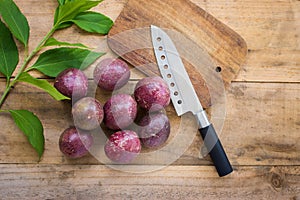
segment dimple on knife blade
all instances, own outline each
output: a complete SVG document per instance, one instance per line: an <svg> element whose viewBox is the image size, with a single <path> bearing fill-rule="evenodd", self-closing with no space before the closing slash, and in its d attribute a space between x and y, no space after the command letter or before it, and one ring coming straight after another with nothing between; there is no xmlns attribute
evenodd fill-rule
<svg viewBox="0 0 300 200"><path fill-rule="evenodd" d="M199 124L199 131L209 152L211 158L220 177L231 173L233 170L227 156L221 143L213 126L208 119L207 115L200 102L196 93L180 56L172 40L167 33L157 26L151 25L151 34L152 42L157 63L163 79L168 83L171 94L172 102L178 116L180 116L188 112L192 112Z"/></svg>

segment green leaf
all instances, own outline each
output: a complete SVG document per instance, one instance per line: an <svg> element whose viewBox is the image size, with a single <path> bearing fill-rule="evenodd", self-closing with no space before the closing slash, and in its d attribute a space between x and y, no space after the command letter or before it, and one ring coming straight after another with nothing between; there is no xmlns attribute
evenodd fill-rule
<svg viewBox="0 0 300 200"><path fill-rule="evenodd" d="M26 46L28 45L29 31L29 27L28 22L26 18L21 12L20 10L14 2L13 0L0 0L0 15L1 13L3 19L6 23L13 35Z"/></svg>
<svg viewBox="0 0 300 200"><path fill-rule="evenodd" d="M73 43L63 42L59 41L54 38L49 38L44 45L45 46L68 46L75 47L88 48L88 47L80 43Z"/></svg>
<svg viewBox="0 0 300 200"><path fill-rule="evenodd" d="M63 23L68 22L72 20L80 13L88 10L96 6L101 2L104 0L74 0L72 1L68 1L64 3L66 4L60 5L59 5L55 12L54 25L56 25L56 26Z"/></svg>
<svg viewBox="0 0 300 200"><path fill-rule="evenodd" d="M73 22L66 22L59 24L56 28L56 30L67 28L73 25Z"/></svg>
<svg viewBox="0 0 300 200"><path fill-rule="evenodd" d="M64 22L56 25L56 30L60 29L67 28L73 25L73 22L67 21L68 22ZM56 22L58 17L58 13L59 9L57 8L55 12L54 18L54 22Z"/></svg>
<svg viewBox="0 0 300 200"><path fill-rule="evenodd" d="M56 100L60 101L61 100L70 100L70 98L65 96L58 91L57 90L56 88L51 85L48 81L44 80L38 79L25 72L23 72L20 76L18 80L18 81L23 82L25 82L35 86L45 91L49 94Z"/></svg>
<svg viewBox="0 0 300 200"><path fill-rule="evenodd" d="M16 124L26 136L32 146L37 152L39 156L40 159L44 151L44 142L43 127L40 121L37 116L33 114L33 113L26 110L9 110L10 113L14 120Z"/></svg>
<svg viewBox="0 0 300 200"><path fill-rule="evenodd" d="M9 30L1 20L0 21L0 72L4 75L9 79L14 71L19 61L19 56L17 47Z"/></svg>
<svg viewBox="0 0 300 200"><path fill-rule="evenodd" d="M75 0L58 0L58 2L60 5L64 5L64 4Z"/></svg>
<svg viewBox="0 0 300 200"><path fill-rule="evenodd" d="M60 5L64 5L65 4L65 0L57 0Z"/></svg>
<svg viewBox="0 0 300 200"><path fill-rule="evenodd" d="M52 77L56 77L58 74L66 69L71 68L85 69L101 56L105 54L103 53L90 51L90 50L78 48L70 48L62 47L60 48L52 49L45 52L41 54L36 62L33 66L29 68L29 70L34 69L36 69L41 72L48 76Z"/></svg>
<svg viewBox="0 0 300 200"><path fill-rule="evenodd" d="M113 21L108 17L100 13L89 11L87 12L83 12L78 14L72 21L73 22L80 28L88 32L95 33L103 34L107 34L111 28L113 24Z"/></svg>

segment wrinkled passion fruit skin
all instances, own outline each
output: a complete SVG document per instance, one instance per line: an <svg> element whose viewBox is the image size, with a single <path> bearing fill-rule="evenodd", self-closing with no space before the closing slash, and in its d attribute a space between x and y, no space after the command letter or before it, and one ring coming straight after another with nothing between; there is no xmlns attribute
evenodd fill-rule
<svg viewBox="0 0 300 200"><path fill-rule="evenodd" d="M117 163L124 164L131 162L131 161L137 157L141 150L141 144L138 136L134 131L128 130L122 130L124 131L119 131L111 135L109 139L107 141L104 148L106 156L112 161Z"/></svg>
<svg viewBox="0 0 300 200"><path fill-rule="evenodd" d="M92 135L86 132L80 131L79 133L78 130L74 127L70 127L65 130L61 135L59 141L59 146L60 150L66 157L73 158L79 158L84 156L88 154L88 150L90 149L93 144L93 139Z"/></svg>
<svg viewBox="0 0 300 200"><path fill-rule="evenodd" d="M102 122L104 117L104 113L103 108L100 102L94 98L90 97L84 97L76 102L73 106L72 108L72 112L74 123L76 127L85 130L93 130L99 127Z"/></svg>
<svg viewBox="0 0 300 200"><path fill-rule="evenodd" d="M170 123L168 118L165 114L159 113L155 113L157 114L151 114L144 117L143 117L139 123L139 129L138 133L141 141L144 147L151 148L156 148L164 144L167 140L170 134Z"/></svg>
<svg viewBox="0 0 300 200"><path fill-rule="evenodd" d="M152 112L158 111L169 105L170 101L170 91L167 84L166 83L162 78L158 77L147 77L142 79L137 83L137 84L135 88L134 95L135 99L140 106L145 109Z"/></svg>
<svg viewBox="0 0 300 200"><path fill-rule="evenodd" d="M130 77L130 70L127 64L127 63L120 59L115 59L107 58L103 60L96 66L96 67L93 74L95 83L101 88L105 90L112 91L115 89L118 89L125 85L128 81Z"/></svg>
<svg viewBox="0 0 300 200"><path fill-rule="evenodd" d="M137 113L137 104L135 100L130 95L126 94L116 94L111 97L104 105L103 110L104 108L104 124L109 128L113 130L117 130L125 128L132 124L136 117Z"/></svg>
<svg viewBox="0 0 300 200"><path fill-rule="evenodd" d="M79 99L87 95L88 87L88 80L84 73L80 70L75 68L71 68L63 71L56 77L54 85L55 88L64 95L73 99Z"/></svg>

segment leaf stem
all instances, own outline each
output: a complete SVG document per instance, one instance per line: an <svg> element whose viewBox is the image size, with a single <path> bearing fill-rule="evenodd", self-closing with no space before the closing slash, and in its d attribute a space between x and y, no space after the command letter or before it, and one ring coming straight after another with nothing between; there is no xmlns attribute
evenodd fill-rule
<svg viewBox="0 0 300 200"><path fill-rule="evenodd" d="M53 26L52 28L46 35L39 43L36 47L25 59L19 70L14 79L10 82L10 80L7 81L6 89L5 90L1 97L0 102L0 108L1 108L5 100L11 89L17 82L20 76L24 71L31 60L42 48L44 44L53 34L57 28L57 26ZM25 51L28 51L28 47L25 47ZM28 54L27 52L24 53Z"/></svg>
<svg viewBox="0 0 300 200"><path fill-rule="evenodd" d="M6 81L6 86L7 88L10 84L10 78L7 78Z"/></svg>
<svg viewBox="0 0 300 200"><path fill-rule="evenodd" d="M28 46L25 46L24 52L24 56L25 58L29 56L28 55L29 50Z"/></svg>
<svg viewBox="0 0 300 200"><path fill-rule="evenodd" d="M7 85L4 92L1 97L0 102L0 108L1 108L9 92L11 87L8 85Z"/></svg>
<svg viewBox="0 0 300 200"><path fill-rule="evenodd" d="M13 86L20 76L27 66L27 65L36 54L40 51L43 46L43 45L51 36L55 31L56 29L54 26L40 42L37 46L29 55L25 60L18 73L16 76L13 80L11 85Z"/></svg>

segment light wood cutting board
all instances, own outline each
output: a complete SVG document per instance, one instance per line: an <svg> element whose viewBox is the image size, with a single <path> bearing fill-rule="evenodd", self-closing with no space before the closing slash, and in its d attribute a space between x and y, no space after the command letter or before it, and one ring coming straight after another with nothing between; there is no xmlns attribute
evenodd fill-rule
<svg viewBox="0 0 300 200"><path fill-rule="evenodd" d="M110 48L117 54L131 64L149 76L160 75L152 47L150 28L152 24L164 29L170 34L180 54L183 53L192 55L194 53L199 52L199 49L203 50L202 57L200 53L199 61L196 64L188 59L182 59L194 86L198 96L205 109L211 106L211 99L210 95L211 91L207 86L207 81L219 78L223 80L226 90L239 71L241 65L245 60L247 53L247 46L243 38L231 29L202 9L188 0L129 0L116 21L108 36L108 43ZM208 78L203 78L203 65L211 65L213 68ZM199 47L197 51L190 46ZM206 54L209 58L202 59ZM207 64L209 59L211 63ZM215 71L221 70L220 73Z"/></svg>

